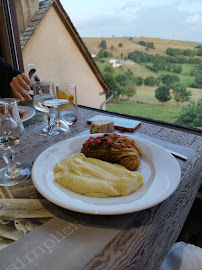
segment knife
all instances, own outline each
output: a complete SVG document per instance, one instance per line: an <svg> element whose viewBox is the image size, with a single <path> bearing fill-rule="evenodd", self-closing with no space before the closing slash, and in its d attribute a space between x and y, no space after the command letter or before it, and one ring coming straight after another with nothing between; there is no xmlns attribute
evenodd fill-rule
<svg viewBox="0 0 202 270"><path fill-rule="evenodd" d="M181 154L168 149L165 149L172 154L174 156L182 159L186 161L186 160L189 158Z"/></svg>

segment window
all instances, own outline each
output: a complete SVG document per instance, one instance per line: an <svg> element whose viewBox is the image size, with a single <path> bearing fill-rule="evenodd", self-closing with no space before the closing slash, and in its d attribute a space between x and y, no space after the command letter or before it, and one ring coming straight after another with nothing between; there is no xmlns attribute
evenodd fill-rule
<svg viewBox="0 0 202 270"><path fill-rule="evenodd" d="M74 82L82 88L78 94L78 103L86 106L99 108L107 98L106 110L172 123L175 123L197 128L202 127L202 42L200 31L202 4L196 1L192 1L192 5L185 1L176 4L172 1L150 1L146 0L132 1L103 1L98 4L90 0L86 1L58 1L21 0L16 2L16 10L25 72L29 63L33 63L36 67L40 77L47 80L66 80ZM11 13L13 29L17 29L15 16L10 1L3 0L4 6L9 2ZM18 54L16 59L20 59L19 46L19 36L14 35ZM10 52L13 60L16 50L14 47ZM91 76L89 67L95 76L96 80ZM5 44L2 48L2 54L5 48ZM107 95L102 95L106 89ZM11 28L9 38L12 33ZM73 42L78 47L73 46ZM92 95L92 99L87 98Z"/></svg>
<svg viewBox="0 0 202 270"><path fill-rule="evenodd" d="M76 4L71 1L67 3L61 1L66 8L101 72L106 81L115 92L114 98L109 101L106 108L107 110L145 117L169 122L198 127L202 127L202 57L201 20L202 3L192 0L190 8L190 3L183 1L174 3L173 1L145 1L110 1L107 5L104 1L98 5L88 1L89 5L83 6L81 2Z"/></svg>

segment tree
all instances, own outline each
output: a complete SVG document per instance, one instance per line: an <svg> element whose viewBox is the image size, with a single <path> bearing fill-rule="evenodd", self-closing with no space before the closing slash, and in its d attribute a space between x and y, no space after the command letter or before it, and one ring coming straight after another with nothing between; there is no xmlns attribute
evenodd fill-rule
<svg viewBox="0 0 202 270"><path fill-rule="evenodd" d="M121 86L125 86L127 83L128 78L127 77L125 74L120 74L115 77L116 82L120 84Z"/></svg>
<svg viewBox="0 0 202 270"><path fill-rule="evenodd" d="M174 86L173 90L174 98L177 103L177 106L179 102L186 102L190 100L190 96L192 95L191 91L186 90L186 88L180 84L178 84Z"/></svg>
<svg viewBox="0 0 202 270"><path fill-rule="evenodd" d="M154 49L154 43L152 42L147 42L140 40L142 41L140 41L137 43L143 46L146 46L148 50L149 47L150 48Z"/></svg>
<svg viewBox="0 0 202 270"><path fill-rule="evenodd" d="M193 82L193 87L198 88L202 88L202 70L198 70L195 76L194 83Z"/></svg>
<svg viewBox="0 0 202 270"><path fill-rule="evenodd" d="M100 50L98 53L97 58L103 58L104 56L104 51L105 50L101 49Z"/></svg>
<svg viewBox="0 0 202 270"><path fill-rule="evenodd" d="M190 103L183 107L176 121L176 123L189 126L196 127L202 127L202 96L201 98L196 101L197 102L191 101Z"/></svg>
<svg viewBox="0 0 202 270"><path fill-rule="evenodd" d="M104 51L104 58L105 58L109 57L109 53L106 51Z"/></svg>
<svg viewBox="0 0 202 270"><path fill-rule="evenodd" d="M179 83L180 81L179 77L175 75L163 75L162 78L162 83L165 84L169 85L172 89L174 85Z"/></svg>
<svg viewBox="0 0 202 270"><path fill-rule="evenodd" d="M139 86L142 85L143 85L144 80L143 79L141 76L139 76L135 78L135 84Z"/></svg>
<svg viewBox="0 0 202 270"><path fill-rule="evenodd" d="M154 49L154 43L152 42L147 42L147 44L146 44L148 48L150 48Z"/></svg>
<svg viewBox="0 0 202 270"><path fill-rule="evenodd" d="M145 85L150 86L154 86L156 83L156 78L153 76L149 76L145 78L144 83Z"/></svg>
<svg viewBox="0 0 202 270"><path fill-rule="evenodd" d="M113 67L110 65L106 65L104 69L104 72L114 74L114 72L115 72Z"/></svg>
<svg viewBox="0 0 202 270"><path fill-rule="evenodd" d="M197 56L202 56L202 48L198 48L197 52L196 53Z"/></svg>
<svg viewBox="0 0 202 270"><path fill-rule="evenodd" d="M134 79L134 75L132 71L130 70L132 69L128 69L125 73L126 76L131 79Z"/></svg>
<svg viewBox="0 0 202 270"><path fill-rule="evenodd" d="M155 91L155 96L158 101L163 103L166 102L171 99L170 91L170 87L169 86L164 84L165 85L160 85Z"/></svg>
<svg viewBox="0 0 202 270"><path fill-rule="evenodd" d="M135 86L133 82L129 82L126 86L125 92L128 97L128 99L132 97L133 97L136 92L136 90Z"/></svg>
<svg viewBox="0 0 202 270"><path fill-rule="evenodd" d="M112 74L108 73L103 73L103 76L108 85L115 91L115 96L119 98L119 97L122 93L122 89L116 81Z"/></svg>
<svg viewBox="0 0 202 270"><path fill-rule="evenodd" d="M188 56L193 56L193 51L189 49L185 49L184 51L183 49L183 55Z"/></svg>
<svg viewBox="0 0 202 270"><path fill-rule="evenodd" d="M112 53L102 49L100 49L99 54L98 52L97 58L105 58L113 56L112 55Z"/></svg>
<svg viewBox="0 0 202 270"><path fill-rule="evenodd" d="M181 50L176 48L170 48L170 47L166 49L166 54L171 56L175 56L174 57L178 55L182 54Z"/></svg>
<svg viewBox="0 0 202 270"><path fill-rule="evenodd" d="M167 59L164 57L162 57L158 56L158 57L156 56L155 60L153 62L154 67L158 70L165 70L166 68L167 63Z"/></svg>
<svg viewBox="0 0 202 270"><path fill-rule="evenodd" d="M143 46L146 46L146 42L141 40L137 43Z"/></svg>
<svg viewBox="0 0 202 270"><path fill-rule="evenodd" d="M124 44L120 43L119 42L118 47L122 47L123 45Z"/></svg>
<svg viewBox="0 0 202 270"><path fill-rule="evenodd" d="M105 50L107 49L106 41L104 40L102 40L99 46L100 47Z"/></svg>
<svg viewBox="0 0 202 270"><path fill-rule="evenodd" d="M128 53L128 59L130 59L135 62L139 63L144 62L153 62L154 58L154 56L147 53L146 53L139 51L135 50L135 51Z"/></svg>
<svg viewBox="0 0 202 270"><path fill-rule="evenodd" d="M200 65L194 66L194 68L190 71L190 75L192 76L196 76L198 71L202 71L202 64L198 64Z"/></svg>
<svg viewBox="0 0 202 270"><path fill-rule="evenodd" d="M180 65L173 65L172 70L172 72L179 73L183 72L182 71L182 66Z"/></svg>
<svg viewBox="0 0 202 270"><path fill-rule="evenodd" d="M161 84L162 80L160 76L159 75L156 79L156 85L159 86Z"/></svg>

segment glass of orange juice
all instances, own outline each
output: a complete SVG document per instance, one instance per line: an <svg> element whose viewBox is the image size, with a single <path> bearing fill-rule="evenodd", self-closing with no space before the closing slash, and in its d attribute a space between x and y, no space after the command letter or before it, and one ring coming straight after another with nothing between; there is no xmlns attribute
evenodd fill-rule
<svg viewBox="0 0 202 270"><path fill-rule="evenodd" d="M78 106L77 101L76 84L72 83L59 83L61 84L56 84L57 98L60 99L66 99L70 102L68 104L60 108L58 108L60 115L61 118L69 122L69 124L72 124L76 122L78 118Z"/></svg>

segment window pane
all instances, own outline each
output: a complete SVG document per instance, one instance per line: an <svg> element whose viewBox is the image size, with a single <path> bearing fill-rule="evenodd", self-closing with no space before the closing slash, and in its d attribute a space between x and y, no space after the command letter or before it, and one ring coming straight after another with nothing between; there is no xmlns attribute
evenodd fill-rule
<svg viewBox="0 0 202 270"><path fill-rule="evenodd" d="M99 94L107 89L106 82L113 91L106 94L107 99L113 94L113 98L108 101L104 109L139 116L197 127L202 127L202 38L201 34L202 10L202 2L196 1L177 1L173 0L163 1L144 0L126 1L121 0L101 1L97 2L90 0L85 1L79 0L60 1L75 28L71 36L66 23L66 29L61 27L61 18L65 26L65 19L61 14L62 8L49 7L51 1L35 1L26 1L27 4L23 6L23 12L31 15L26 27L19 21L24 62L26 67L31 63L35 64L40 76L44 79L63 80L63 82L75 82L84 88L78 92L78 104L99 108L105 99L105 95ZM78 40L75 35L77 31L85 44L104 80L100 79L99 75L83 49L79 47ZM30 5L34 3L33 14L26 12ZM75 48L72 42L72 36L78 48ZM37 23L43 16L43 20ZM31 32L26 32L28 28ZM92 72L97 76L92 76Z"/></svg>

